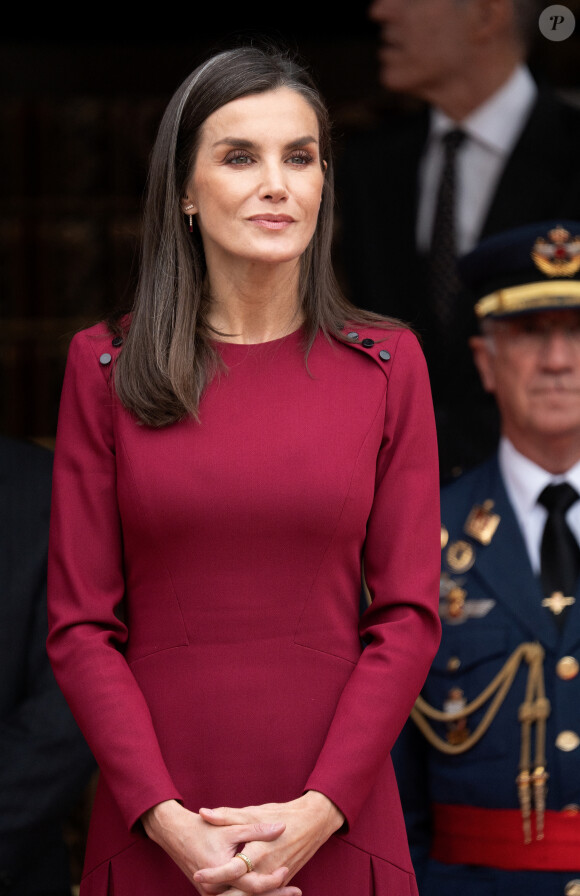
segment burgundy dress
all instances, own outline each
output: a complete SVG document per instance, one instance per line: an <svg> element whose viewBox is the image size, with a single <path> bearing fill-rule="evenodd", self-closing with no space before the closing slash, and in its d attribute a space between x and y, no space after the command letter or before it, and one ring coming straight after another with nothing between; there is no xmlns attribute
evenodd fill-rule
<svg viewBox="0 0 580 896"><path fill-rule="evenodd" d="M49 579L50 655L57 677L100 766L101 776L92 817L81 893L85 896L184 896L196 892L164 852L144 835L138 817L155 803L175 797L192 809L292 800L308 789L321 790L339 806L348 821L293 879L306 896L411 896L417 892L389 752L424 681L439 641L438 594L440 539L438 473L433 415L425 363L415 338L408 330L361 330L346 344L318 335L306 365L299 332L259 345L218 344L228 369L215 378L202 398L199 423L189 419L161 429L145 427L120 405L110 379L117 351L102 324L73 338L65 377L56 445ZM358 621L361 559L373 603Z"/></svg>

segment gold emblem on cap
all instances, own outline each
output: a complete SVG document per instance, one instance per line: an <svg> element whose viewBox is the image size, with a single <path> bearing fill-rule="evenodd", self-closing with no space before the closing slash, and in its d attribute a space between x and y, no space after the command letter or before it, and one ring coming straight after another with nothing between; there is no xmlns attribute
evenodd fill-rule
<svg viewBox="0 0 580 896"><path fill-rule="evenodd" d="M491 512L495 502L491 500L485 500L482 505L475 505L470 512L465 523L464 530L468 535L479 542L483 545L489 545L496 531L500 521L500 516Z"/></svg>
<svg viewBox="0 0 580 896"><path fill-rule="evenodd" d="M556 663L556 673L561 680L570 680L576 677L579 671L579 663L573 656L564 656Z"/></svg>
<svg viewBox="0 0 580 896"><path fill-rule="evenodd" d="M547 607L555 615L560 615L565 608L566 607L575 604L575 598L570 596L564 596L562 592L556 591L551 594L551 596L542 600L542 606Z"/></svg>
<svg viewBox="0 0 580 896"><path fill-rule="evenodd" d="M462 573L467 571L473 566L475 559L475 552L471 544L464 540L458 540L451 543L447 549L446 556L446 561L450 569L458 573Z"/></svg>
<svg viewBox="0 0 580 896"><path fill-rule="evenodd" d="M580 269L580 234L572 237L568 231L560 226L548 231L548 240L538 236L530 255L537 268L549 277L574 276Z"/></svg>
<svg viewBox="0 0 580 896"><path fill-rule="evenodd" d="M567 883L564 889L564 896L580 896L580 879L573 879Z"/></svg>

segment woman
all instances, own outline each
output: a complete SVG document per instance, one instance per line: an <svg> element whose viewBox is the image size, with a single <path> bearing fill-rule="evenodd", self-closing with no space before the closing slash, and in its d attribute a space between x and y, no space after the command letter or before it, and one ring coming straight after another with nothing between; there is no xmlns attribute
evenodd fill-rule
<svg viewBox="0 0 580 896"><path fill-rule="evenodd" d="M78 334L72 342L63 391L56 448L50 570L50 654L56 674L101 768L85 862L82 895L265 893L273 896L416 893L389 752L424 680L440 636L437 603L439 564L438 474L432 409L423 357L412 334L403 327L356 310L341 299L330 268L333 190L327 113L306 72L283 55L244 47L217 55L199 67L174 95L163 118L152 158L145 215L141 273L134 309L114 334L103 324ZM372 603L358 622L362 559Z"/></svg>

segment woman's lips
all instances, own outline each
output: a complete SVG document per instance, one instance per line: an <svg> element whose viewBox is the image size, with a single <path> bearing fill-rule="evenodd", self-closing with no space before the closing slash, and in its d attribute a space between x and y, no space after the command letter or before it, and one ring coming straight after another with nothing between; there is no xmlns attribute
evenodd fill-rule
<svg viewBox="0 0 580 896"><path fill-rule="evenodd" d="M284 229L289 225L295 221L291 216L285 215L259 214L249 218L250 221L270 230L280 230Z"/></svg>

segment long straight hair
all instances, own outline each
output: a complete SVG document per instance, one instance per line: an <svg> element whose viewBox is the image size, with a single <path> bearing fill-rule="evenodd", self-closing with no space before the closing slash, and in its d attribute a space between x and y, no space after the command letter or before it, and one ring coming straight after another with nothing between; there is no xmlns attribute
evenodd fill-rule
<svg viewBox="0 0 580 896"><path fill-rule="evenodd" d="M333 225L334 185L329 115L324 103L304 66L280 51L248 46L217 53L200 66L177 88L164 113L152 152L145 201L139 276L133 309L125 329L125 343L115 368L115 387L122 403L147 425L161 427L189 415L197 418L202 392L219 368L219 357L211 341L215 333L207 323L208 299L205 287L206 265L200 232L196 223L191 233L180 203L193 172L203 124L212 113L235 99L284 87L296 91L308 102L318 118L320 158L327 161L321 205L315 233L300 260L299 286L301 306L305 314L304 345L306 357L318 332L339 338L346 321L376 323L387 319L354 308L341 294L331 264Z"/></svg>

